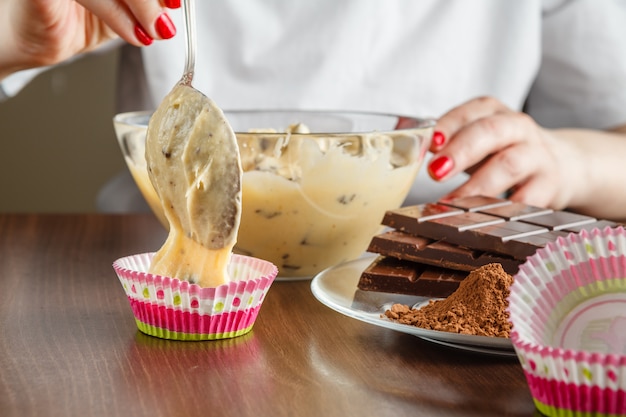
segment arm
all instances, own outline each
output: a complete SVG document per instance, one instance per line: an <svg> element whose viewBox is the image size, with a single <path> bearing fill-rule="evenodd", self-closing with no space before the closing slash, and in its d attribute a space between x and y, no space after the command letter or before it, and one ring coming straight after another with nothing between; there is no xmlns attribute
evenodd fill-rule
<svg viewBox="0 0 626 417"><path fill-rule="evenodd" d="M570 209L592 215L599 218L610 218L616 220L626 220L626 145L626 124L608 132L578 129L560 129L552 132L563 142L564 147L569 147L574 157L565 161L566 167L564 171L570 175L578 173L577 177L565 181L565 187L570 189L570 198L566 205Z"/></svg>

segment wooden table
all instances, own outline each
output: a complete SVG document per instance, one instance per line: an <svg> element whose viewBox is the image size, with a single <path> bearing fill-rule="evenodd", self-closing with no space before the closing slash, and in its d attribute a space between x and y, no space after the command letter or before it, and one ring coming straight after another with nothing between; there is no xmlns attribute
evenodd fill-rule
<svg viewBox="0 0 626 417"><path fill-rule="evenodd" d="M145 335L137 331L128 302L111 265L120 256L157 250L166 233L151 215L45 214L0 214L0 416L341 416L534 416L536 412L518 360L494 357L446 348L414 337L348 318L325 307L312 296L309 281L273 283L252 332L236 339L205 342L179 342L162 340Z"/></svg>

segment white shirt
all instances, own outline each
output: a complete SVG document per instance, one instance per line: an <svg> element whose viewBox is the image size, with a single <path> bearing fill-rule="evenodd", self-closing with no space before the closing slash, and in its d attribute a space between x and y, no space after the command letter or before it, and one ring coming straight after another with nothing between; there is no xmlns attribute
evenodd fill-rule
<svg viewBox="0 0 626 417"><path fill-rule="evenodd" d="M525 102L529 113L547 127L573 127L606 128L626 122L626 9L626 2L619 0L539 1L461 0L318 0L309 2L282 0L231 0L225 1L197 2L198 56L194 84L224 108L305 108L367 110L435 117L471 98L482 95L495 96L513 109L521 110ZM157 43L142 50L153 102L157 104L182 75L184 56L184 36L177 36L174 40ZM183 31L179 10L171 12L178 28Z"/></svg>
<svg viewBox="0 0 626 417"><path fill-rule="evenodd" d="M437 116L471 97L479 95L496 95L511 107L520 109L539 68L541 53L541 3L537 1L467 0L448 1L434 0L335 0L299 1L277 0L249 1L225 1L197 2L199 50L194 84L224 108L305 108L366 110L428 116ZM174 41L160 42L142 51L155 104L164 96L181 76L184 58L184 36L178 36ZM172 13L178 28L182 30L181 12Z"/></svg>

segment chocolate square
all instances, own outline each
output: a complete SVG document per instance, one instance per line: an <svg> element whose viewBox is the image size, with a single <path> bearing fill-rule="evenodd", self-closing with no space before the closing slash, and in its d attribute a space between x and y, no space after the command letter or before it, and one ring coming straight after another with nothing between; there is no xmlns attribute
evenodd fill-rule
<svg viewBox="0 0 626 417"><path fill-rule="evenodd" d="M619 223L607 220L596 220L598 221L566 227L562 229L567 232L578 233L583 230L588 230L588 231L592 230L596 228L602 230L607 227L613 228L621 226L625 226Z"/></svg>
<svg viewBox="0 0 626 417"><path fill-rule="evenodd" d="M592 223L596 221L596 219L592 217L580 214L564 211L557 211L551 213L523 219L522 221L533 224L549 228L551 230L561 230L583 225L588 223Z"/></svg>
<svg viewBox="0 0 626 417"><path fill-rule="evenodd" d="M457 215L464 212L460 209L436 203L428 203L424 204L403 207L398 209L387 211L383 217L382 224L391 227L402 230L407 229L412 229L416 223L420 223L431 220L444 217Z"/></svg>
<svg viewBox="0 0 626 417"><path fill-rule="evenodd" d="M545 247L548 243L557 241L558 237L567 237L569 233L564 231L548 231L543 233L533 235L525 236L514 239L515 243L525 244L529 245L537 249ZM534 251L530 254L534 253Z"/></svg>
<svg viewBox="0 0 626 417"><path fill-rule="evenodd" d="M540 233L546 232L549 230L544 227L517 221L512 221L500 224L479 228L474 230L474 233L478 234L482 238L486 239L490 238L494 238L502 242L506 242L510 240Z"/></svg>
<svg viewBox="0 0 626 417"><path fill-rule="evenodd" d="M439 203L463 209L471 212L512 204L510 200L499 198L483 196L470 196L468 197L461 197L449 199L439 199Z"/></svg>
<svg viewBox="0 0 626 417"><path fill-rule="evenodd" d="M479 212L504 218L510 221L515 221L529 217L547 214L553 212L553 210L524 204L518 202L514 202L511 204L484 209L479 210Z"/></svg>
<svg viewBox="0 0 626 417"><path fill-rule="evenodd" d="M473 229L505 222L504 219L475 212L463 212L462 214L436 219L415 225L410 229L403 230L410 233L427 237L434 239L445 239L450 242L457 243L458 236L465 231Z"/></svg>

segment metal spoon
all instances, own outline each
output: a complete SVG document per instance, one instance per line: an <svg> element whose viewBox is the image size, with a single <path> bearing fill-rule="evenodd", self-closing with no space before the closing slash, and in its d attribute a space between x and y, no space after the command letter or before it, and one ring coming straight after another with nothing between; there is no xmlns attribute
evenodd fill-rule
<svg viewBox="0 0 626 417"><path fill-rule="evenodd" d="M195 0L183 0L182 5L185 33L185 44L186 48L185 53L185 64L183 76L180 81L181 84L191 86L192 81L195 69L196 45L195 13Z"/></svg>
<svg viewBox="0 0 626 417"><path fill-rule="evenodd" d="M236 137L220 108L210 99L191 85L194 74L196 48L194 2L190 0L183 0L183 6L186 40L185 68L182 78L157 108L149 123L146 142L146 157L150 178L160 198L170 225L170 237L173 228L182 230L185 236L210 249L232 248L235 244L241 213L241 187L242 171Z"/></svg>

